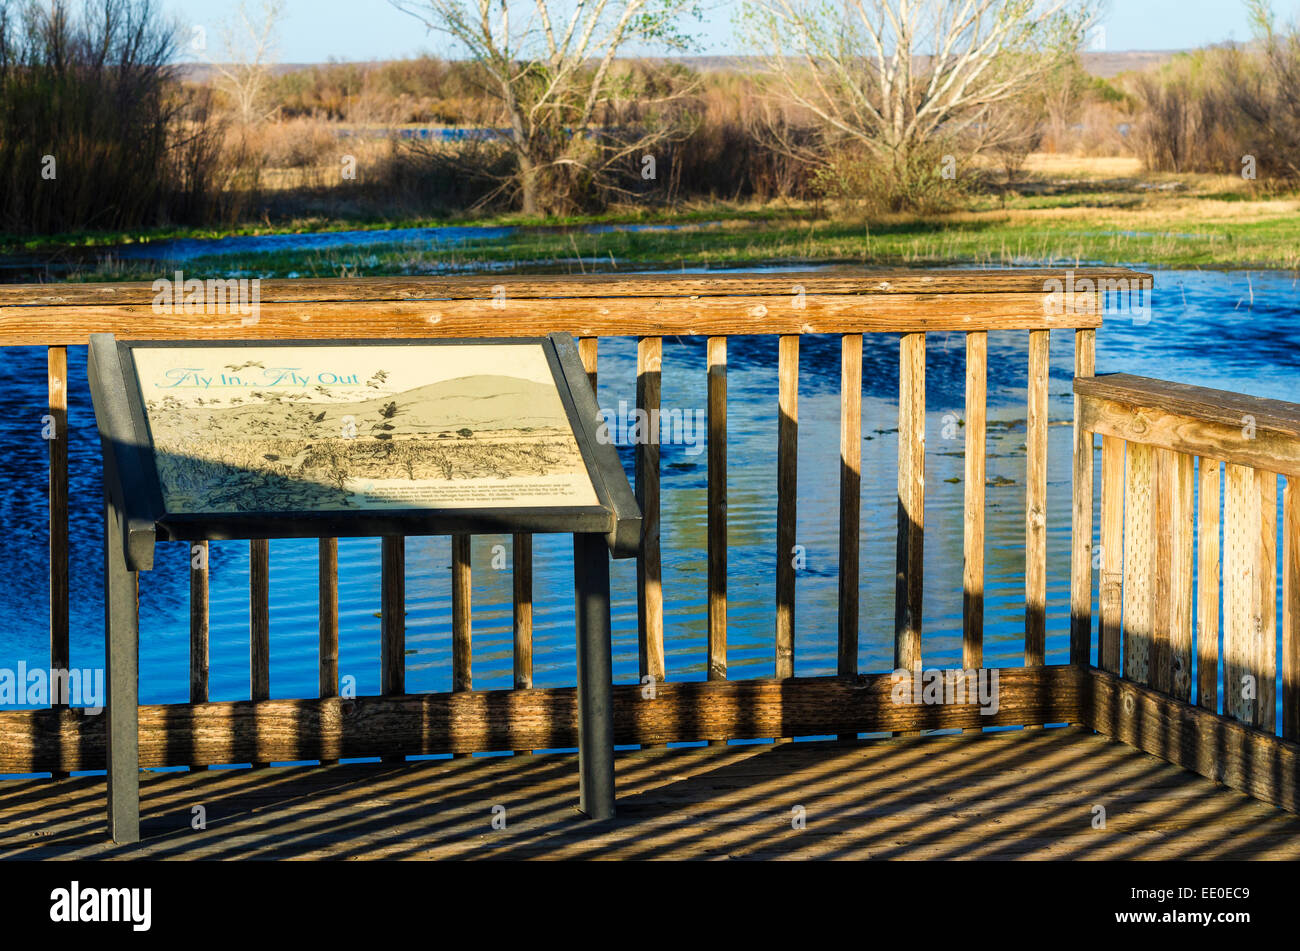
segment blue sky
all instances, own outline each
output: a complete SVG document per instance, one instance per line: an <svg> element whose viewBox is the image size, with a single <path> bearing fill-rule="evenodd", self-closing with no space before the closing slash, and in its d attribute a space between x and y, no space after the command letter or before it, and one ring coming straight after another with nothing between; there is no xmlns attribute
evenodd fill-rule
<svg viewBox="0 0 1300 951"><path fill-rule="evenodd" d="M422 24L382 0L286 0L286 13L278 34L281 62L319 62L331 58L359 60L399 58L423 52L448 53L443 41L427 32ZM1117 51L1191 48L1230 39L1245 40L1251 34L1242 0L1111 0L1103 23L1105 49ZM706 7L706 22L689 25L707 54L735 52L732 36L732 14L739 0L701 0ZM230 16L237 6L234 0L159 0L163 9L190 25L203 25L212 33L214 23ZM1300 0L1274 0L1274 7L1283 19L1300 19ZM249 0L250 9L258 7L258 0Z"/></svg>

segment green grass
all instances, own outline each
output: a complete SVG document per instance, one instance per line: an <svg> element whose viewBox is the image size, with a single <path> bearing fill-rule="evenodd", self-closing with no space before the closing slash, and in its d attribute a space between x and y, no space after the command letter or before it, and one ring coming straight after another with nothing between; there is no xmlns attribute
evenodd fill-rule
<svg viewBox="0 0 1300 951"><path fill-rule="evenodd" d="M509 214L385 220L310 218L225 229L160 229L146 232L57 235L34 238L0 237L0 251L21 251L36 259L66 250L75 263L65 279L80 281L148 280L173 267L95 257L94 249L158 239L468 225L517 228L509 237L433 245L427 242L208 256L183 262L183 271L195 277L311 277L451 273L488 267L498 270L600 271L836 263L889 266L1104 264L1174 268L1255 268L1300 269L1300 220L1294 196L1245 189L1228 176L1182 176L1179 190L1159 191L1166 178L1147 181L1101 173L1081 159L1080 166L1030 174L1016 189L975 191L961 210L928 216L866 220L859 210L792 203L699 202L673 208L629 205L600 214L547 219ZM585 225L676 224L674 231L583 233Z"/></svg>

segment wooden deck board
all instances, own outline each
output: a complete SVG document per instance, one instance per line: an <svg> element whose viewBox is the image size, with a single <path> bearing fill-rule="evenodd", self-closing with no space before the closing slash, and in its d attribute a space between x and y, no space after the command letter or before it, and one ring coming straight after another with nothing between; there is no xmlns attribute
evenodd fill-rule
<svg viewBox="0 0 1300 951"><path fill-rule="evenodd" d="M103 777L0 781L0 858L592 858L948 858L1183 859L1300 857L1300 819L1104 737L1070 729L888 739L844 745L805 743L739 745L629 752L618 755L619 817L597 826L578 818L576 757L567 754L244 770L144 773L141 781L144 842L138 847L116 847L105 841ZM191 829L193 806L206 809L207 829ZM492 829L494 805L506 807L506 829ZM806 828L792 829L793 807L806 809ZM1106 808L1106 828L1092 828L1095 805Z"/></svg>

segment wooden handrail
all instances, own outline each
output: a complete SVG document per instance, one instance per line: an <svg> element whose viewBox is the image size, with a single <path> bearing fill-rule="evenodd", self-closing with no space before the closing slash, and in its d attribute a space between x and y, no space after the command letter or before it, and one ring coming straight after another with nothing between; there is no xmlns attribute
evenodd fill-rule
<svg viewBox="0 0 1300 951"><path fill-rule="evenodd" d="M1039 329L1070 329L1101 326L1101 318L1076 302L1074 312L1045 316L1040 294L902 295L875 298L855 295L808 296L801 301L787 294L775 297L612 298L601 304L575 299L507 299L499 307L484 299L425 302L261 303L253 317L236 313L202 315L156 313L144 305L47 309L0 306L0 346L85 345L92 332L113 333L122 339L154 340L299 339L358 338L379 339L543 336L552 331L580 336L781 335Z"/></svg>
<svg viewBox="0 0 1300 951"><path fill-rule="evenodd" d="M1216 713L1221 700L1224 715L1272 734L1276 727L1278 551L1278 475L1285 476L1282 565L1282 736L1295 740L1300 729L1300 491L1300 405L1189 385L1122 374L1075 379L1081 430L1103 436L1101 625L1098 663L1116 673L1122 640L1122 676L1186 703L1191 701L1193 656L1198 669L1196 705ZM1091 507L1091 487L1075 485L1075 505ZM1219 652L1219 606L1223 616L1223 651ZM1083 604L1083 592L1076 587L1073 602ZM1223 677L1222 697L1218 691L1220 663Z"/></svg>
<svg viewBox="0 0 1300 951"><path fill-rule="evenodd" d="M824 272L714 276L469 277L420 280L379 278L257 282L256 295L245 287L245 308L229 303L239 297L232 287L204 296L212 305L187 307L181 287L165 296L148 283L0 286L0 345L85 345L91 332L112 332L123 338L169 340L536 336L557 330L581 337L833 333L1072 329L1098 327L1109 296L1150 285L1150 276L1124 269L1091 270L892 272L828 275Z"/></svg>
<svg viewBox="0 0 1300 951"><path fill-rule="evenodd" d="M1050 330L1073 331L1077 374L1091 373L1093 336L1111 292L1149 288L1150 276L1122 269L1019 271L869 271L708 275L518 276L260 282L253 313L196 313L153 306L157 293L151 284L0 287L0 346L40 342L57 348L84 341L91 332L111 331L136 339L257 339L522 336L565 330L579 337L579 354L594 385L599 336L637 337L637 407L659 409L664 335L705 335L709 412L708 640L702 656L715 692L698 695L733 702L759 688L727 679L726 338L737 333L779 336L779 404L772 420L778 458L776 623L773 672L784 687L772 699L798 705L821 689L794 672L800 643L795 611L797 529L799 336L830 332L841 336L840 599L836 671L858 684L861 451L863 333L900 333L899 494L895 666L910 668L923 662L926 332L965 331L968 364L963 649L964 666L981 666L985 532L983 499L988 330L1029 330L1032 377L1028 414L1032 418L1026 532L1026 658L1025 704L1004 670L1002 712L995 721L970 716L970 710L897 711L749 719L742 728L705 710L666 712L663 731L637 734L633 742L803 735L814 721L843 734L1006 723L1081 722L1081 706L1035 712L1029 697L1058 675L1045 664L1047 383ZM518 702L472 689L471 540L453 539L453 655L451 693L418 700L405 695L401 538L384 540L380 698L339 701L337 541L320 542L320 700L303 701L300 733L345 729L357 709L378 719L360 734L376 756L426 751L428 739L412 747L399 720L413 709L478 710L472 718L444 724L454 733L440 749L456 753L556 746L541 718L553 693L532 688L532 539L514 538L514 678ZM198 728L196 718L230 716L228 742L206 745L195 733L165 743L171 762L232 762L247 730L279 738L254 756L261 763L313 744L302 735L279 734L282 701L269 699L266 548L252 550L251 700L234 705L180 704L166 721L169 734ZM638 566L639 674L665 679L664 599L658 531L660 494L658 445L637 446L637 493L652 530L643 537ZM80 730L61 716L0 713L0 762L86 762L56 752ZM206 699L208 570L193 569L192 700ZM1078 617L1072 619L1071 659L1088 647ZM23 732L50 738L51 747L19 749ZM360 748L346 743L317 751L328 760ZM1076 438L1075 476L1091 464ZM1072 291L1062 302L1053 297L1067 283ZM664 700L695 693L667 690ZM1078 579L1089 560L1075 558Z"/></svg>
<svg viewBox="0 0 1300 951"><path fill-rule="evenodd" d="M1290 475L1300 475L1300 404L1253 397L1214 389L1123 374L1112 374L1076 380L1073 388L1082 398L1082 423L1087 430L1129 441Z"/></svg>
<svg viewBox="0 0 1300 951"><path fill-rule="evenodd" d="M792 285L800 285L808 295L858 295L871 296L1044 293L1050 280L1091 280L1094 292L1114 292L1119 287L1150 286L1152 275L1123 268L968 269L910 270L853 268L835 271L737 272L714 274L481 275L416 278L311 278L271 279L259 281L261 303L383 302L497 298L503 286L508 298L654 298L677 299L701 296L784 296L792 293ZM0 285L0 308L15 306L39 307L56 314L75 307L150 306L160 292L153 281L108 283Z"/></svg>

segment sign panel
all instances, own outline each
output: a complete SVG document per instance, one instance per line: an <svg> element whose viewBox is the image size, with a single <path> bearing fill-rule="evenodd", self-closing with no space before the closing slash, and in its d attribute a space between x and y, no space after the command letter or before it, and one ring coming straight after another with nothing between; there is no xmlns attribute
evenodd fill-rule
<svg viewBox="0 0 1300 951"><path fill-rule="evenodd" d="M130 349L165 511L168 515L570 507L600 505L548 352L551 343L545 340L501 343L193 346L133 345Z"/></svg>

